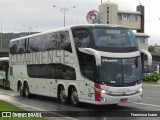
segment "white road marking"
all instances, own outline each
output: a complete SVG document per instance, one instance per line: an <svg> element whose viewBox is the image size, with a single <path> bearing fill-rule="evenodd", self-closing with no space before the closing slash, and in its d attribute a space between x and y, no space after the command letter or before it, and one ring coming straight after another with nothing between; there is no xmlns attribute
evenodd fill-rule
<svg viewBox="0 0 160 120"><path fill-rule="evenodd" d="M146 105L147 106L156 107L160 108L160 106L158 105L151 104L143 103L139 103L133 102L136 104Z"/></svg>
<svg viewBox="0 0 160 120"><path fill-rule="evenodd" d="M159 100L160 98L146 97L144 96L143 100L144 99L146 98L154 100Z"/></svg>
<svg viewBox="0 0 160 120"><path fill-rule="evenodd" d="M27 107L41 111L49 111L44 109L43 109L36 107L35 107L25 104L11 100L5 99L7 98L0 97L1 100L7 101L11 103L19 104L19 105ZM72 120L79 120L71 117L67 117L57 113L52 112L52 114L54 114L58 116L66 118Z"/></svg>
<svg viewBox="0 0 160 120"><path fill-rule="evenodd" d="M146 91L142 91L145 93L151 93L156 94L160 94L160 92L156 92Z"/></svg>

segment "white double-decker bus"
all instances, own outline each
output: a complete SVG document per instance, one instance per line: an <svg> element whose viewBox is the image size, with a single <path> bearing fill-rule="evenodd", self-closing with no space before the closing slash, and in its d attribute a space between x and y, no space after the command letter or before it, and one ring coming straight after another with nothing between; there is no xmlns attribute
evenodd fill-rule
<svg viewBox="0 0 160 120"><path fill-rule="evenodd" d="M75 26L67 27L46 32L23 37L11 40L10 43L10 87L14 90L19 91L21 96L29 97L31 94L35 94L59 98L62 103L72 102L71 103L76 106L81 102L96 104L117 104L123 102L140 102L142 99L142 76L141 52L146 53L148 56L150 62L151 62L151 58L149 53L144 50L139 50L138 45L133 33L129 28L121 26L111 25L79 25Z"/></svg>

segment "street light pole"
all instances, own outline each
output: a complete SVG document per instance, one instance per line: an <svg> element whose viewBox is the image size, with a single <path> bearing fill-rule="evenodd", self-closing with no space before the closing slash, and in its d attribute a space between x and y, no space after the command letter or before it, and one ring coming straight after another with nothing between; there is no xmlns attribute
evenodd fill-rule
<svg viewBox="0 0 160 120"><path fill-rule="evenodd" d="M65 27L65 13L66 13L64 9L64 27ZM65 8L64 8L65 9Z"/></svg>
<svg viewBox="0 0 160 120"><path fill-rule="evenodd" d="M39 26L34 26L28 27L24 25L22 25L22 26L27 28L29 31L31 33L34 27L35 28Z"/></svg>
<svg viewBox="0 0 160 120"><path fill-rule="evenodd" d="M64 28L65 26L66 22L65 24L66 15L65 15L68 10L69 12L69 9L74 8L77 6L67 7L69 8L62 7L64 8L57 6L53 5L53 7L59 8L61 12L62 11L64 15Z"/></svg>

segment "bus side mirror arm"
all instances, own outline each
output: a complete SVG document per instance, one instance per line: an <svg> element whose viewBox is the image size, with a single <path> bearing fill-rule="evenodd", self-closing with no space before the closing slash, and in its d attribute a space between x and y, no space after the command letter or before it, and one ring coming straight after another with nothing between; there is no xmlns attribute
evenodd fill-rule
<svg viewBox="0 0 160 120"><path fill-rule="evenodd" d="M140 52L145 54L146 56L147 54L148 64L148 65L152 65L152 56L147 50L141 49L140 48Z"/></svg>
<svg viewBox="0 0 160 120"><path fill-rule="evenodd" d="M96 63L97 66L101 66L101 57L99 53L100 52L98 52L95 50L91 48L79 48L78 47L79 51L92 55L96 56L95 57Z"/></svg>

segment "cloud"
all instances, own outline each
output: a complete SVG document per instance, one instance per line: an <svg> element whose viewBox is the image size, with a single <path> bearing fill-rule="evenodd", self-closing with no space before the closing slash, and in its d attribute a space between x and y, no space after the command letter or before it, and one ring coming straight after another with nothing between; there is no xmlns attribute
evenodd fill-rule
<svg viewBox="0 0 160 120"><path fill-rule="evenodd" d="M81 24L85 24L87 23L86 18L86 14L91 10L98 10L99 5L101 4L101 0L4 0L0 0L0 20L2 20L3 24L3 32L12 32L14 31L14 27L16 28L15 32L18 32L27 31L27 27L22 27L22 25L25 25L29 27L38 26L38 28L34 28L33 30L42 31L44 31L56 28L63 27L63 13L58 8L54 8L53 5L59 6L63 8L63 7L67 7L76 6L76 8L72 9L69 10L66 14L66 25L74 25L78 23ZM145 6L145 19L146 23L145 30L148 35L152 38L157 39L153 42L155 42L159 43L160 36L159 32L160 22L158 19L160 16L158 16L160 9L159 5L157 0L141 0L141 4ZM118 4L118 9L121 10L131 10L135 11L136 10L136 6L140 3L139 2L138 0L110 0L110 2L114 2L114 3ZM109 1L107 0L102 0L104 2L102 3Z"/></svg>

